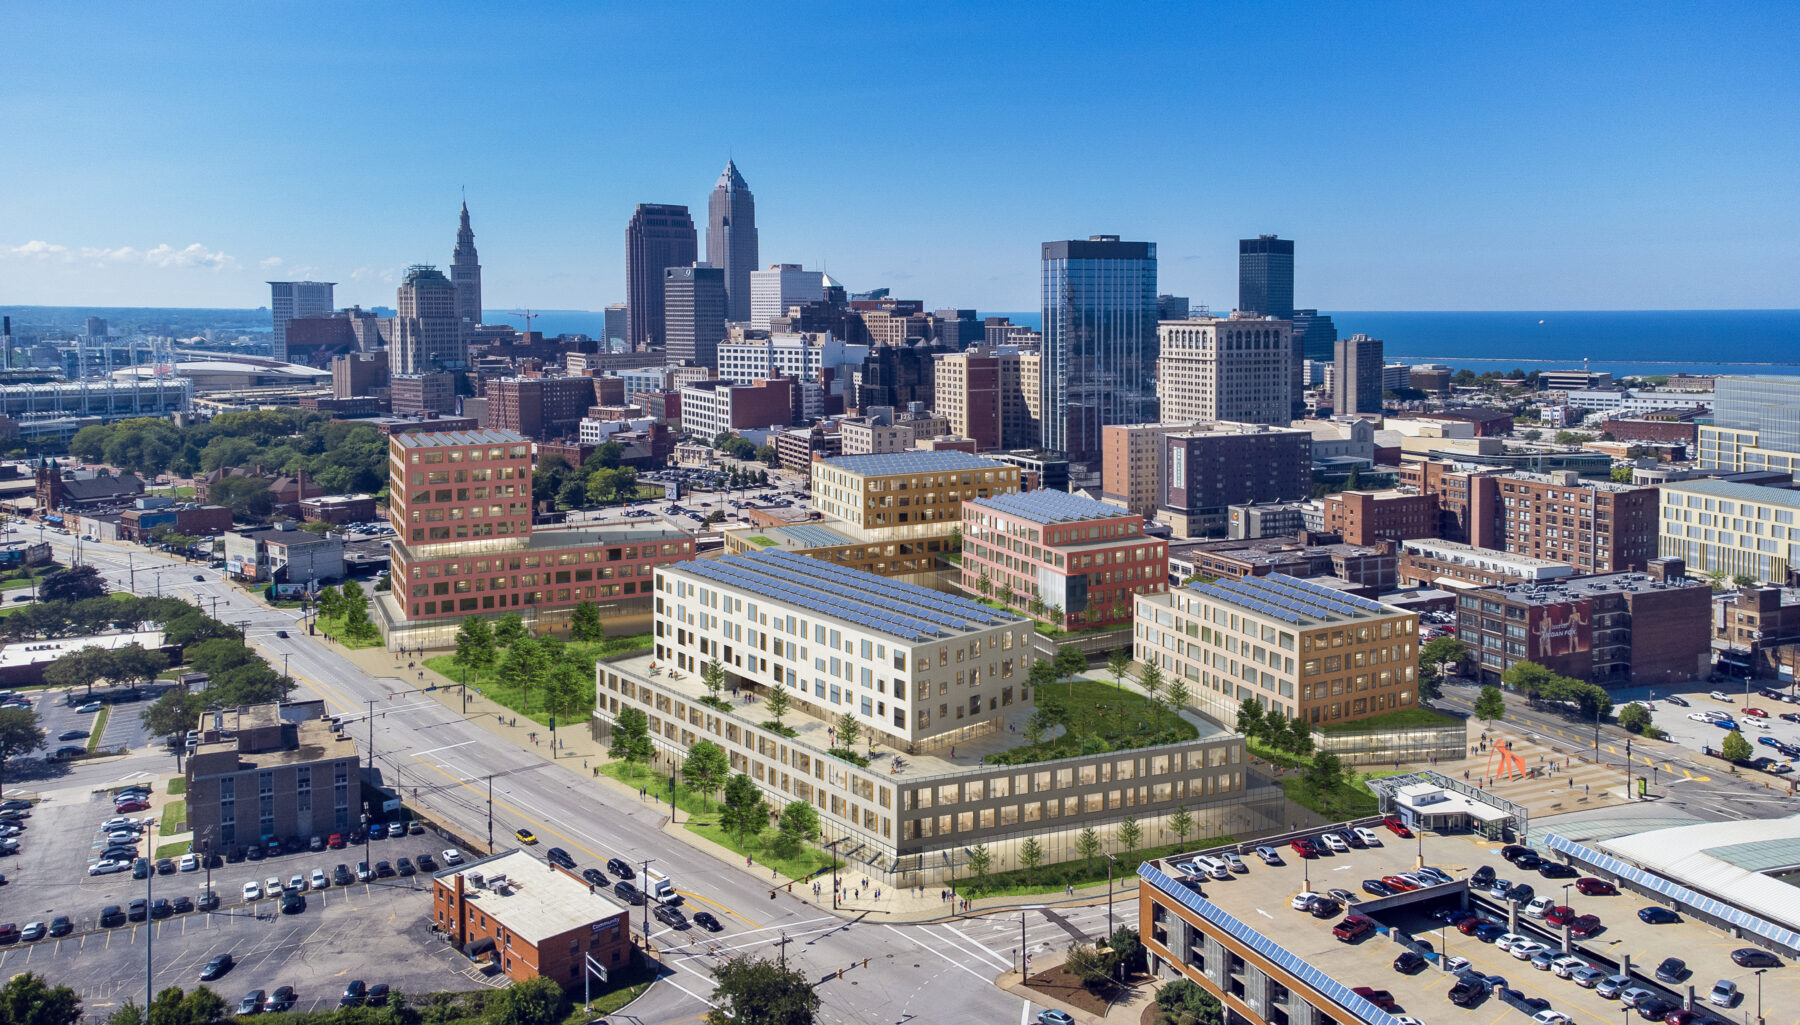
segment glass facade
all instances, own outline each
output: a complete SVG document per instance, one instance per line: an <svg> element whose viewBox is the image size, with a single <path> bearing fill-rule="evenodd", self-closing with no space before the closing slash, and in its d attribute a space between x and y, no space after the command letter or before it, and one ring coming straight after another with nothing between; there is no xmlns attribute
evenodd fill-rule
<svg viewBox="0 0 1800 1025"><path fill-rule="evenodd" d="M1042 246L1043 332L1040 396L1044 448L1063 453L1076 462L1099 458L1102 426L1112 424L1148 422L1158 420L1153 372L1159 351L1156 244L1119 241L1115 235L1048 243Z"/></svg>
<svg viewBox="0 0 1800 1025"><path fill-rule="evenodd" d="M1293 288L1294 272L1294 241L1263 234L1258 239L1240 239L1239 293L1238 310L1290 320L1294 314Z"/></svg>
<svg viewBox="0 0 1800 1025"><path fill-rule="evenodd" d="M1755 448L1800 454L1800 376L1721 376L1715 382L1714 423L1721 428L1756 432Z"/></svg>

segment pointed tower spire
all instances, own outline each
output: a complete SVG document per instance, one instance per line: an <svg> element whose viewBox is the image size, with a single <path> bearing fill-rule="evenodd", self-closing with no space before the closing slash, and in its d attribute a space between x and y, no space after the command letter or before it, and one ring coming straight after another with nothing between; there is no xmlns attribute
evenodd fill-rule
<svg viewBox="0 0 1800 1025"><path fill-rule="evenodd" d="M451 265L451 279L455 286L457 295L456 303L459 319L471 325L481 323L481 271L465 196L462 203L456 244Z"/></svg>

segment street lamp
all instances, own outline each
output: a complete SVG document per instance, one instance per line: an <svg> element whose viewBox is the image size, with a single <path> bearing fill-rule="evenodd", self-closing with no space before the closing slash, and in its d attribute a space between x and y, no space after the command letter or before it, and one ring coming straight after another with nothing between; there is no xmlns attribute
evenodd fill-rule
<svg viewBox="0 0 1800 1025"><path fill-rule="evenodd" d="M1109 852L1103 852L1108 864L1108 937L1111 937L1114 931L1113 906L1113 872L1115 860L1114 855Z"/></svg>
<svg viewBox="0 0 1800 1025"><path fill-rule="evenodd" d="M1569 903L1569 892L1574 884L1566 883L1562 886L1564 893L1563 907L1567 909L1563 929L1563 951L1565 955L1571 953L1570 935L1572 931L1572 922L1574 915L1572 908Z"/></svg>
<svg viewBox="0 0 1800 1025"><path fill-rule="evenodd" d="M1762 998L1762 977L1768 969L1759 969L1754 972L1757 983L1757 1019L1758 1025L1763 1025Z"/></svg>

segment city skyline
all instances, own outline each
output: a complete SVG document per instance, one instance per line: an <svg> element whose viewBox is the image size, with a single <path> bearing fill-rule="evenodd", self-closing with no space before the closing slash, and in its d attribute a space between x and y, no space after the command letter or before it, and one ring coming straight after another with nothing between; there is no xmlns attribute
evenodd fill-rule
<svg viewBox="0 0 1800 1025"><path fill-rule="evenodd" d="M243 19L112 6L107 17L35 4L10 27L16 57L0 96L36 156L13 164L0 191L0 302L40 305L258 306L267 280L337 280L339 304L385 305L408 265L447 262L445 228L465 188L482 230L483 284L490 306L598 310L625 297L623 257L614 240L638 203L679 203L696 212L728 159L756 183L761 264L789 262L824 270L853 290L885 286L933 305L1026 311L1036 306L1038 245L1105 232L1160 245L1163 289L1225 311L1236 297L1236 240L1274 233L1303 247L1295 292L1316 309L1657 309L1800 307L1800 215L1789 201L1800 136L1779 113L1800 76L1780 48L1800 17L1788 9L1576 11L1548 7L1464 9L1455 22L1400 10L1198 8L1161 17L1157 33L1126 32L1105 9L1024 18L1020 7L871 14L783 7L692 25L686 64L663 65L613 42L653 36L657 11L552 5L506 14L452 5L423 27L379 8L272 36ZM992 61L938 68L923 88L910 68L866 63L857 42L876 30L993 41L1029 64L1100 69L1043 83ZM815 54L815 74L741 90L729 55L774 49ZM1187 74L1212 37L1239 51L1285 53L1277 77ZM921 127L990 157L951 163L892 161L891 134ZM448 150L415 111L421 80L487 144ZM1277 162L1216 159L1223 139L1275 133L1314 159ZM459 73L498 50L531 55L502 80ZM268 118L269 84L309 99L288 118ZM143 75L144 51L187 73ZM79 41L84 74L64 74L59 62ZM767 118L824 105L827 117ZM599 45L609 58L592 66L575 58ZM1158 75L1118 75L1102 69L1148 66ZM1197 127L1171 131L1178 110ZM345 147L360 134L384 145Z"/></svg>

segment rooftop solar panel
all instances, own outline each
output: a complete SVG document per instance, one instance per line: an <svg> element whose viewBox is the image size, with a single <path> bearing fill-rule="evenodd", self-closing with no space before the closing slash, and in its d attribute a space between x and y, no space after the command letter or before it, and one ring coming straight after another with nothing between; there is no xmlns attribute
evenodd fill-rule
<svg viewBox="0 0 1800 1025"><path fill-rule="evenodd" d="M1128 511L1119 507L1065 492L1039 489L1034 491L994 496L990 498L973 500L971 504L1022 518L1035 523L1048 524L1119 518L1131 515Z"/></svg>
<svg viewBox="0 0 1800 1025"><path fill-rule="evenodd" d="M866 476L881 476L981 469L999 469L1007 464L955 450L917 451L834 457L822 461L827 465Z"/></svg>

